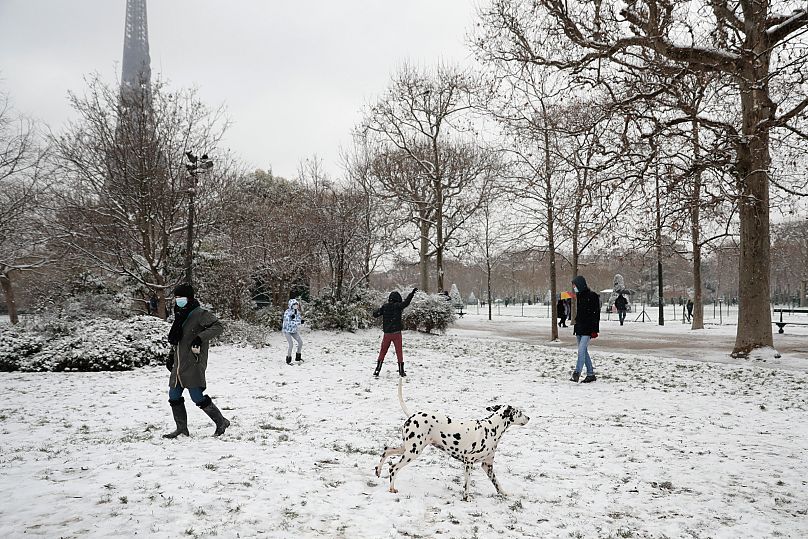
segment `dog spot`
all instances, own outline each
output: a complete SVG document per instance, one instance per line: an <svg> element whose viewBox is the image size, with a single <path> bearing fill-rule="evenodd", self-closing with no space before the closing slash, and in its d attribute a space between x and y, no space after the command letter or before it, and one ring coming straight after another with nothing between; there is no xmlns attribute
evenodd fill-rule
<svg viewBox="0 0 808 539"><path fill-rule="evenodd" d="M447 418L447 424L451 424L452 421L451 418L447 417L446 420Z"/></svg>
<svg viewBox="0 0 808 539"><path fill-rule="evenodd" d="M460 440L461 436L459 433L456 433L453 435L456 440Z"/></svg>
<svg viewBox="0 0 808 539"><path fill-rule="evenodd" d="M417 420L414 420L413 423L416 428L419 428L419 424Z"/></svg>
<svg viewBox="0 0 808 539"><path fill-rule="evenodd" d="M411 431L408 437L408 439L410 439L416 436L416 433L413 431Z"/></svg>
<svg viewBox="0 0 808 539"><path fill-rule="evenodd" d="M440 432L440 434L442 438L446 438L446 434L444 432Z"/></svg>
<svg viewBox="0 0 808 539"><path fill-rule="evenodd" d="M416 444L413 444L412 448L412 452L416 452L417 448Z"/></svg>

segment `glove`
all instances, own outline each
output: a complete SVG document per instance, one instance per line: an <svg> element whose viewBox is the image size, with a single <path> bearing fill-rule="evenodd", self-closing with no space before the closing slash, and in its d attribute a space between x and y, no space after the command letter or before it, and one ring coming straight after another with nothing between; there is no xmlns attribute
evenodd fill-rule
<svg viewBox="0 0 808 539"><path fill-rule="evenodd" d="M191 352L194 354L198 354L201 352L202 340L197 336L192 340L191 345Z"/></svg>
<svg viewBox="0 0 808 539"><path fill-rule="evenodd" d="M166 366L167 370L172 371L173 367L174 359L173 349L171 349L167 355L166 358Z"/></svg>
<svg viewBox="0 0 808 539"><path fill-rule="evenodd" d="M596 332L594 332L591 334L591 338L594 339L598 337L598 333Z"/></svg>

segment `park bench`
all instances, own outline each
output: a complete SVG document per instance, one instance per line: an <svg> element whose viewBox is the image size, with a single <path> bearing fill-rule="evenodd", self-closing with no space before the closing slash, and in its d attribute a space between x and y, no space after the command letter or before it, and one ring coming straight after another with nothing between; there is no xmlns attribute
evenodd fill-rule
<svg viewBox="0 0 808 539"><path fill-rule="evenodd" d="M787 325L807 325L808 327L808 322L803 322L783 321L783 313L794 314L808 314L808 308L774 308L773 311L775 313L779 313L779 321L772 322L779 327L778 333L783 334L784 332L784 327Z"/></svg>

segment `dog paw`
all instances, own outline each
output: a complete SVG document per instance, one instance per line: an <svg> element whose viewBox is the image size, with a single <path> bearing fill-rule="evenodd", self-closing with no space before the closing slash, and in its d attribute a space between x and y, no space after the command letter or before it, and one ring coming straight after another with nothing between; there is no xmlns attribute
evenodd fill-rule
<svg viewBox="0 0 808 539"><path fill-rule="evenodd" d="M398 490L391 486L389 489L389 492L392 493L398 493Z"/></svg>
<svg viewBox="0 0 808 539"><path fill-rule="evenodd" d="M377 478L380 477L380 473L381 473L380 467L377 466L375 469L375 474Z"/></svg>

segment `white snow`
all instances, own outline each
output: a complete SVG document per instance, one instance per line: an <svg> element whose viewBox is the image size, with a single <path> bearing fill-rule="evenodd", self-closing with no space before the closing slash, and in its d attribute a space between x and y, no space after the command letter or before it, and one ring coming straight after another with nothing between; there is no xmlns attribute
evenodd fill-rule
<svg viewBox="0 0 808 539"><path fill-rule="evenodd" d="M470 502L462 503L462 466L437 449L429 448L398 476L399 495L387 492L388 478L376 479L373 470L385 445L396 443L404 417L397 403L395 362L392 349L379 380L371 376L382 332L373 329L357 333L304 332L304 365L285 366L283 338L266 350L222 346L212 350L208 373L209 393L233 424L223 438L212 439L213 423L187 399L191 439L163 440L160 435L172 426L166 393L168 372L161 366L111 373L0 373L0 537L222 536L387 538L392 537L808 537L808 428L806 424L808 373L808 332L774 336L783 357L778 362L728 359L735 328L720 325L695 333L679 323L665 325L605 322L591 350L599 378L593 385L567 382L574 359L570 329L562 329L562 342L546 345L549 321L519 316L518 306L491 322L471 313L445 336L404 333L408 378L403 391L410 409L435 409L460 418L483 418L486 406L496 402L520 406L532 419L526 427L512 427L502 438L494 465L508 497L499 497L481 469L473 470Z"/></svg>

